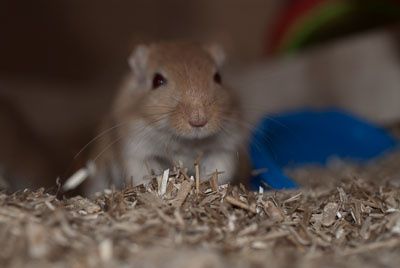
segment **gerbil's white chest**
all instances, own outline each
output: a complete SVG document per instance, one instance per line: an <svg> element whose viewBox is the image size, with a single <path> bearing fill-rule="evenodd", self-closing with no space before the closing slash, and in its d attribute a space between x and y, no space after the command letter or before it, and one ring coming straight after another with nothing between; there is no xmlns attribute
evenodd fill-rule
<svg viewBox="0 0 400 268"><path fill-rule="evenodd" d="M191 147L190 144L177 142L177 143L171 145L168 149L171 152L166 155L173 164L180 164L188 168L192 167L197 159L206 153L207 153L208 149L206 146L198 146L198 145L194 143L193 143Z"/></svg>
<svg viewBox="0 0 400 268"><path fill-rule="evenodd" d="M127 165L132 161L152 162L155 159L161 160L162 164L168 166L163 166L158 168L170 168L174 165L181 164L186 167L191 167L199 156L206 154L206 153L217 149L217 143L212 139L206 141L198 140L183 140L169 133L159 131L147 125L143 122L138 122L130 128L129 133L124 139L122 145L122 155Z"/></svg>

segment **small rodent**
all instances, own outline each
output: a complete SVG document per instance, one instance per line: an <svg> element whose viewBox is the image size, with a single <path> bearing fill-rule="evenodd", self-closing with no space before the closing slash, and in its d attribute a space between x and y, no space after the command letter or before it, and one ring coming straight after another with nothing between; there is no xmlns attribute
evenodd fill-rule
<svg viewBox="0 0 400 268"><path fill-rule="evenodd" d="M111 184L118 188L128 185L134 186L147 182L150 174L162 174L163 170L180 164L188 168L192 175L195 161L200 156L200 174L203 179L217 171L224 172L217 177L220 184L229 182L247 174L247 162L245 138L245 131L241 125L242 115L239 100L229 88L224 85L219 70L224 60L224 52L217 45L205 46L191 42L178 42L163 42L137 46L129 58L131 71L117 95L110 114L103 125L104 135L99 140L92 158L95 162L97 171L86 188L87 194L109 188Z"/></svg>

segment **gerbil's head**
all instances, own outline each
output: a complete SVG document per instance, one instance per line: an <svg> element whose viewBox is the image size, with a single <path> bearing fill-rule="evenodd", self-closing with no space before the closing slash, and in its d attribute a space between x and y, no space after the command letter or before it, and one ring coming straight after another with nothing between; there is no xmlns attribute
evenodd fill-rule
<svg viewBox="0 0 400 268"><path fill-rule="evenodd" d="M237 120L239 115L239 108L232 92L224 86L219 69L224 61L224 53L218 46L203 46L192 43L182 42L168 42L148 45L140 45L133 52L129 60L137 85L136 89L142 92L138 105L141 115L147 120L164 131L168 131L181 138L194 139L206 138L227 130L229 126Z"/></svg>

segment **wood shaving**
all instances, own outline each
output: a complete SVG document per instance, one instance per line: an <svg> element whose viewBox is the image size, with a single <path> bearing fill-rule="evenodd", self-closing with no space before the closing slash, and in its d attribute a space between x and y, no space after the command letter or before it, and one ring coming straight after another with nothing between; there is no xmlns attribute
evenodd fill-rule
<svg viewBox="0 0 400 268"><path fill-rule="evenodd" d="M215 186L215 175L207 182L200 182L200 173L191 179L182 167L165 171L160 181L155 180L145 186L129 187L120 191L111 190L100 193L90 200L79 196L57 198L54 193L42 189L20 191L10 194L0 193L0 267L202 267L353 267L357 268L374 267L397 267L400 262L400 184L395 180L400 178L400 153L396 152L366 166L337 162L327 168L311 167L288 171L304 188L294 191L268 191L261 188L254 193L239 185L229 185Z"/></svg>

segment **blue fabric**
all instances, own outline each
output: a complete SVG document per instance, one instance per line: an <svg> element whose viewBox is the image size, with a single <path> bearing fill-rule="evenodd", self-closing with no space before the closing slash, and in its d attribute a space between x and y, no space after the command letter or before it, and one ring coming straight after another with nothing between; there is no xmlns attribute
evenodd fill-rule
<svg viewBox="0 0 400 268"><path fill-rule="evenodd" d="M397 143L396 139L383 129L368 123L345 112L337 109L330 109L322 111L304 110L264 118L254 131L250 145L250 154L254 170L264 170L251 181L253 186L266 185L275 189L287 189L296 188L298 185L284 174L283 169L287 167L299 167L306 164L317 164L324 165L330 157L334 156L355 161L364 161L369 160L395 147Z"/></svg>

